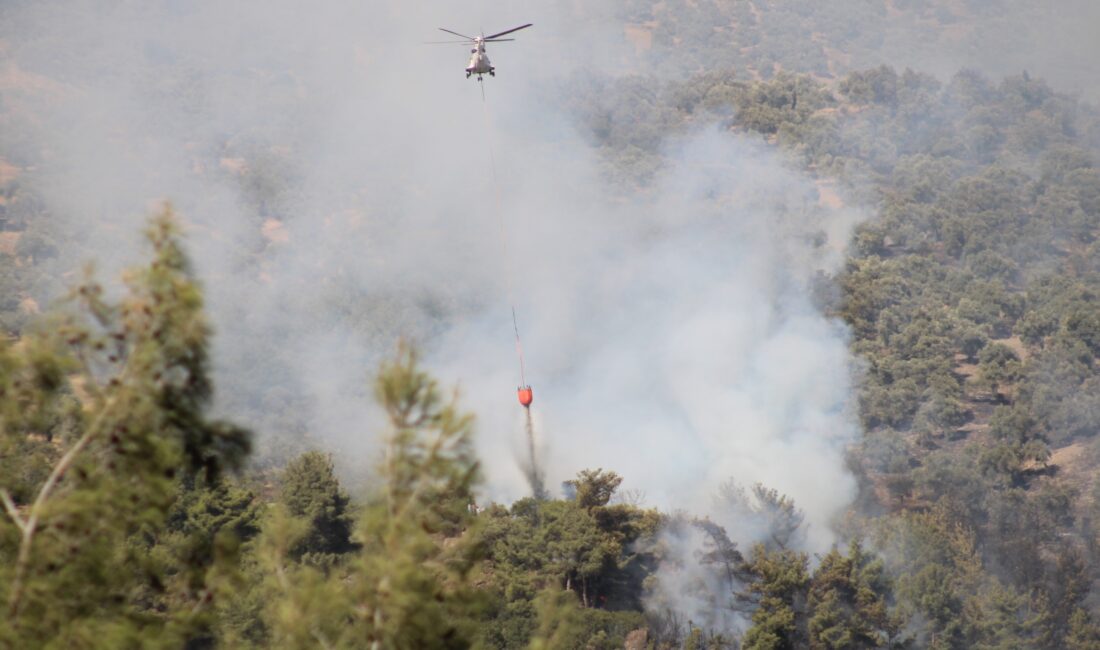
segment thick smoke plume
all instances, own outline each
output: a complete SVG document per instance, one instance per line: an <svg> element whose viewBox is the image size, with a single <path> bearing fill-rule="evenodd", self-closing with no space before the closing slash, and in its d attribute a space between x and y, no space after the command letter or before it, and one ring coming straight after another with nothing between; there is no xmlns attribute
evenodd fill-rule
<svg viewBox="0 0 1100 650"><path fill-rule="evenodd" d="M550 486L586 467L611 467L660 507L706 511L710 493L729 477L773 486L805 508L810 549L831 544L830 519L849 503L854 487L841 456L855 434L846 332L815 309L808 289L816 273L836 269L859 211L822 205L814 181L787 168L770 148L709 127L667 145L668 166L652 187L627 200L606 188L596 155L544 90L570 75L615 70L624 61L612 38L595 39L602 23L543 7L438 6L337 3L321 9L294 2L111 5L47 2L10 6L3 37L6 63L17 79L5 93L21 137L4 136L5 155L39 166L31 178L53 215L110 271L134 258L132 244L150 204L169 197L191 223L191 242L216 326L220 409L258 430L263 457L311 445L333 450L349 479L369 478L379 427L369 396L369 376L400 335L414 338L437 373L460 385L466 404L478 413L489 498L508 501L530 489L519 459L531 455L517 404L506 287L512 273L531 381L540 395L540 459ZM485 82L513 269L503 261L477 83L464 79L465 50L423 46L439 25L476 31L483 15L495 29L534 21L519 41L491 49L498 76Z"/></svg>

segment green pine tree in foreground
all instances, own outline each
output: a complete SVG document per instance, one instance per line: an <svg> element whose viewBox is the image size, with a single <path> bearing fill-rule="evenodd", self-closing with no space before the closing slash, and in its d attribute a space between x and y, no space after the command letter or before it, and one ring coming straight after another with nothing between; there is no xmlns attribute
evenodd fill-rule
<svg viewBox="0 0 1100 650"><path fill-rule="evenodd" d="M379 472L383 485L366 504L356 533L361 549L331 571L293 561L293 551L311 531L310 521L289 507L281 508L271 517L260 540L262 559L270 569L268 618L273 646L284 648L469 648L476 631L475 619L482 600L471 586L470 575L482 552L474 519L468 507L480 472L473 450L472 416L460 412L454 398L444 399L435 381L417 367L415 353L404 347L394 360L384 365L375 384L376 395L392 426Z"/></svg>
<svg viewBox="0 0 1100 650"><path fill-rule="evenodd" d="M158 555L149 552L163 537L181 482L217 481L223 470L237 468L249 450L249 434L230 425L207 419L205 412L212 394L207 365L208 327L202 312L202 297L178 240L178 225L167 206L151 223L145 235L153 251L152 263L126 274L126 296L116 304L106 301L101 287L89 279L73 293L70 312L60 323L0 348L0 453L5 465L20 464L27 470L4 473L0 493L6 515L0 527L0 596L5 611L0 620L0 645L7 647L177 647L206 628L220 575L232 565L227 549L214 544L185 553L182 545L161 545Z"/></svg>

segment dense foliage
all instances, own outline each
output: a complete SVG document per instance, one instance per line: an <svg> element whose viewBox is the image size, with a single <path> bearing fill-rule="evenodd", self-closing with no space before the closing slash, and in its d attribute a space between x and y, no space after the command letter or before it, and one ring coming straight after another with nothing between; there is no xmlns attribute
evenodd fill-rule
<svg viewBox="0 0 1100 650"><path fill-rule="evenodd" d="M1100 321L1096 253L1100 208L1095 199L1100 186L1100 113L1024 73L996 83L967 70L943 84L926 75L884 67L851 73L831 85L803 75L780 73L769 81L740 80L734 72L705 74L679 83L641 79L589 83L602 94L599 105L577 99L578 110L620 180L645 183L660 160L658 146L645 166L630 151L647 146L654 111L672 129L691 129L694 122L721 120L732 130L758 133L821 176L838 180L851 196L875 203L878 215L858 229L837 291L822 283L820 304L852 327L854 351L867 362L859 402L866 437L849 457L863 484L859 507L869 517L852 524L882 551L888 574L899 576L896 613L909 618L907 634L920 647L1065 647L1077 638L1096 638L1088 600L1096 577L1094 513L1098 504L1091 475L1098 456L1096 326ZM650 87L644 111L606 96ZM771 623L781 648L796 628ZM617 113L590 113L593 105L621 107ZM763 633L757 612L749 640ZM854 648L854 636L839 645Z"/></svg>

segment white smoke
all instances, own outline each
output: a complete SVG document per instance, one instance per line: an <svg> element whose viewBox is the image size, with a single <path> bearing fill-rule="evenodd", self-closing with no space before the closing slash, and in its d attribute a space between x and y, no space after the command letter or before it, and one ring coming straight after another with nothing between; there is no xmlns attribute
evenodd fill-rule
<svg viewBox="0 0 1100 650"><path fill-rule="evenodd" d="M851 500L856 485L843 466L844 447L856 437L846 330L814 308L809 287L816 273L836 270L859 210L823 206L812 178L786 167L773 148L711 127L668 142L665 167L652 186L627 199L607 187L601 161L548 91L569 75L619 71L625 59L606 21L579 21L577 13L519 2L494 11L486 1L452 7L378 2L313 4L271 1L224 4L42 2L12 7L3 33L5 65L22 75L3 89L13 121L32 136L0 140L38 166L27 174L55 216L103 263L105 276L136 258L136 235L152 201L171 198L191 225L189 238L215 326L219 410L256 429L262 457L313 445L332 451L349 482L370 477L381 426L370 396L369 377L402 335L420 344L428 367L462 391L464 404L479 415L478 438L490 499L508 502L528 491L519 463L526 455L509 298L513 295L527 357L541 456L551 488L587 466L614 469L658 507L712 515L744 549L760 534L710 509L710 496L727 479L764 483L792 497L807 514L807 549L821 550L833 542L830 522ZM465 48L419 44L438 38L435 26L475 31L535 22L512 43L490 48L499 75L485 82L486 106L476 82L464 79ZM489 145L494 147L497 187L490 163ZM27 78L52 86L37 91Z"/></svg>

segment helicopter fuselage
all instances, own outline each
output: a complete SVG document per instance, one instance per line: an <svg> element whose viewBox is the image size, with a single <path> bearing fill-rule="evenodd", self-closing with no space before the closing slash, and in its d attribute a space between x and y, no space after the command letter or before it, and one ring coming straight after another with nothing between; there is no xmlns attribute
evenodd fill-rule
<svg viewBox="0 0 1100 650"><path fill-rule="evenodd" d="M485 51L485 44L480 37L474 39L474 47L471 51L471 57L466 68L466 75L468 79L472 74L477 74L480 81L482 74L488 74L495 77L495 69L492 65Z"/></svg>
<svg viewBox="0 0 1100 650"><path fill-rule="evenodd" d="M515 38L500 38L502 37L532 26L531 22L517 27L487 36L483 33L479 36L470 36L448 29L440 27L439 30L465 39L457 43L471 43L474 48L470 50L471 56L465 69L467 78L476 73L480 82L486 73L495 77L495 70L486 54L486 44L490 42L496 43L504 41L513 41ZM454 41L447 41L445 42L435 42L439 44L456 42Z"/></svg>

